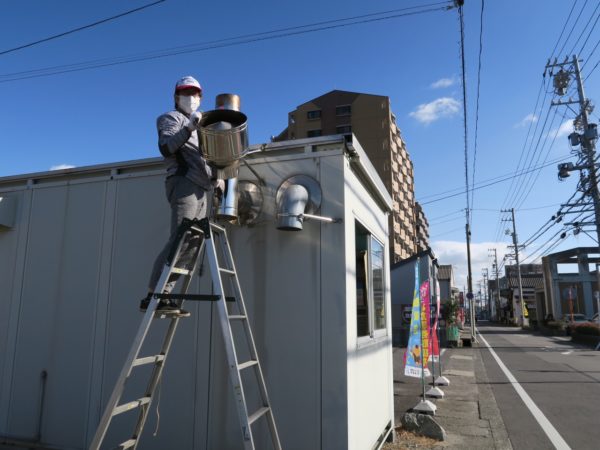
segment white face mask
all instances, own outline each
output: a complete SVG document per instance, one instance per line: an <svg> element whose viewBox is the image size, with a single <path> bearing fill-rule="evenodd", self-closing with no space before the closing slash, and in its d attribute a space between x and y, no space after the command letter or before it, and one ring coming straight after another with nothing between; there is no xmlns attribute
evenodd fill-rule
<svg viewBox="0 0 600 450"><path fill-rule="evenodd" d="M190 114L196 111L200 105L200 97L196 96L177 96L177 101L179 108L183 110L185 113Z"/></svg>

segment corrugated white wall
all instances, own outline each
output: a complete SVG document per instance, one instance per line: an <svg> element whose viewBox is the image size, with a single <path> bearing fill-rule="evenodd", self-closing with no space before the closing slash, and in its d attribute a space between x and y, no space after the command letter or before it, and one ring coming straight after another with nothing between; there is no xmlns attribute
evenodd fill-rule
<svg viewBox="0 0 600 450"><path fill-rule="evenodd" d="M34 438L39 425L42 372L47 374L41 433L43 442L67 448L83 448L90 440L141 319L137 302L143 296L153 260L167 238L169 217L161 167L154 164L117 174L50 176L27 188L26 179L1 188L2 194L17 197L17 225L0 233L0 435ZM321 449L365 448L362 443L373 442L392 418L391 347L380 344L377 351L356 352L347 338L349 325L355 324L355 297L345 295L354 281L346 266L347 252L353 252L354 233L347 237L348 202L361 204L359 213L378 223L382 241L387 243L385 216L346 168L342 150L255 158L251 164L268 183L263 189L265 210L260 222L251 228L231 227L230 238L283 446L287 449ZM143 448L241 448L241 436L224 360L221 334L213 304L187 302L193 316L181 322L164 374L160 400L160 426L158 436L151 437L157 422L153 407L143 437ZM275 229L274 214L276 189L286 177L302 173L319 180L323 190L322 215L345 218L344 224L326 224L306 220L303 232L283 232ZM126 414L115 420L106 441L115 444L128 437L134 415ZM141 396L147 377L137 368L129 386L138 391L123 401ZM157 353L162 322L149 338L147 354ZM379 388L355 392L366 376ZM192 284L196 293L210 291L207 279ZM266 448L267 428L258 429L259 448ZM240 178L253 180L251 173L243 168Z"/></svg>

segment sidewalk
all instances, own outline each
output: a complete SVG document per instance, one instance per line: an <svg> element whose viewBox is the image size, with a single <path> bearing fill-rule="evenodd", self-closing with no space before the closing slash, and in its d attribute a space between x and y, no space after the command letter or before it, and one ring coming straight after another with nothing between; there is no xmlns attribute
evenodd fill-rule
<svg viewBox="0 0 600 450"><path fill-rule="evenodd" d="M427 445L420 444L417 448L480 449L512 449L505 427L490 386L480 352L485 350L474 347L463 347L445 350L442 357L443 374L451 381L449 386L441 387L445 394L445 398L437 400L431 399L438 407L434 419L446 430L447 440L439 442L429 441ZM418 403L422 391L420 379L404 376L403 358L404 348L394 348L394 402L396 427L400 427L402 415ZM384 450L392 450L406 448L415 448L415 443L410 444L402 438L395 443L384 446ZM427 381L426 391L430 387L431 376Z"/></svg>

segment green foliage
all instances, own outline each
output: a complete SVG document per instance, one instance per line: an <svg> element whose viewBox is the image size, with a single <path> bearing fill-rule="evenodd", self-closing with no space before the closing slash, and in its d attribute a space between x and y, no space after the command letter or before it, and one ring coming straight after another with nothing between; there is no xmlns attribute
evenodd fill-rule
<svg viewBox="0 0 600 450"><path fill-rule="evenodd" d="M454 299L450 299L444 306L444 318L449 326L450 325L456 324L458 315L459 307L458 301Z"/></svg>
<svg viewBox="0 0 600 450"><path fill-rule="evenodd" d="M597 324L591 323L583 323L576 325L572 326L572 333L575 333L583 335L587 335L600 336L600 328Z"/></svg>

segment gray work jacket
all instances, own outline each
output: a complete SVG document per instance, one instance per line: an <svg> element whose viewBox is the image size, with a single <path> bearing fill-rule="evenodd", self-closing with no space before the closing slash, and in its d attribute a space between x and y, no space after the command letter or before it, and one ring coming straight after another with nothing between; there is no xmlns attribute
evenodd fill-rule
<svg viewBox="0 0 600 450"><path fill-rule="evenodd" d="M167 165L167 176L178 175L184 176L207 191L211 185L212 170L204 158L199 143L197 131L190 132L186 126L189 121L188 116L177 110L173 110L162 115L157 119L158 141L159 149L161 153L165 158Z"/></svg>

